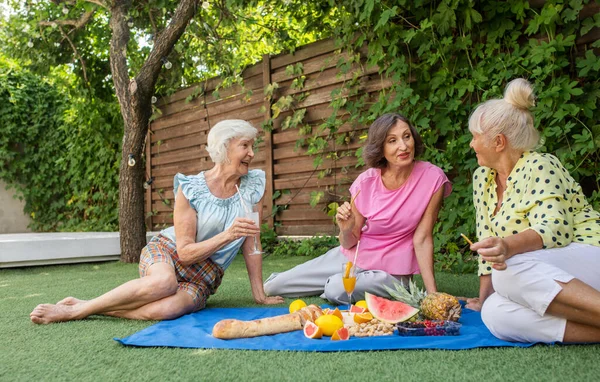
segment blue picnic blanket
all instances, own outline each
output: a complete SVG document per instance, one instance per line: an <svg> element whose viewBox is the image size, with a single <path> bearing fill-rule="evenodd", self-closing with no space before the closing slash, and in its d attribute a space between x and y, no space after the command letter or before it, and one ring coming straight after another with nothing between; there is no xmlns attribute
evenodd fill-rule
<svg viewBox="0 0 600 382"><path fill-rule="evenodd" d="M533 343L516 343L500 340L493 336L482 322L480 313L464 308L460 322L462 326L459 336L424 336L406 337L397 335L360 338L353 337L345 341L332 341L328 336L318 340L306 338L302 331L298 331L274 335L243 339L223 340L215 338L211 335L214 324L223 319L251 320L284 314L288 313L288 308L270 307L250 308L210 308L172 320L160 322L122 339L114 338L122 344L129 346L152 347L165 347L254 350L303 351L316 352L388 350L407 349L445 349L452 350L471 349L481 347L530 347Z"/></svg>

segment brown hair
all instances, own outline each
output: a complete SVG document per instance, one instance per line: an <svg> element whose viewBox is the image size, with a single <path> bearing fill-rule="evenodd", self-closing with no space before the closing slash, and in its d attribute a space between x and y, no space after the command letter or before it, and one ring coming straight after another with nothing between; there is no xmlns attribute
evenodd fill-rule
<svg viewBox="0 0 600 382"><path fill-rule="evenodd" d="M371 168L384 168L387 164L384 154L384 143L390 129L394 127L398 121L402 121L408 125L415 143L414 152L415 159L424 152L424 144L419 134L416 129L405 116L395 113L389 113L381 116L375 120L369 128L368 133L368 138L365 146L363 150L363 158L367 166Z"/></svg>

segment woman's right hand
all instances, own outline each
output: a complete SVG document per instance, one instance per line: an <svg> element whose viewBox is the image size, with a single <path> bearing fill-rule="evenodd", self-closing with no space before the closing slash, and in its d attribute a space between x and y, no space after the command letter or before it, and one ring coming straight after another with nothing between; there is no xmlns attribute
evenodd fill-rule
<svg viewBox="0 0 600 382"><path fill-rule="evenodd" d="M336 221L338 226L342 232L349 232L353 230L355 223L355 218L352 210L351 203L345 202L340 206L338 207L336 215Z"/></svg>
<svg viewBox="0 0 600 382"><path fill-rule="evenodd" d="M260 234L260 228L255 224L253 220L247 218L239 217L234 220L233 224L226 230L228 234L231 241L233 241L243 237L253 237Z"/></svg>

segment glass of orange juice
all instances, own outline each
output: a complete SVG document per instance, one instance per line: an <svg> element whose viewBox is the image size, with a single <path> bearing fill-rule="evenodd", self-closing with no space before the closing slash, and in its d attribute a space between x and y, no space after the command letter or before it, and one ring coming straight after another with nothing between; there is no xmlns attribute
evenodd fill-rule
<svg viewBox="0 0 600 382"><path fill-rule="evenodd" d="M352 295L355 288L356 282L356 278L355 265L351 262L347 262L342 265L342 279L345 290L348 296L349 305L347 306L350 311L352 302Z"/></svg>

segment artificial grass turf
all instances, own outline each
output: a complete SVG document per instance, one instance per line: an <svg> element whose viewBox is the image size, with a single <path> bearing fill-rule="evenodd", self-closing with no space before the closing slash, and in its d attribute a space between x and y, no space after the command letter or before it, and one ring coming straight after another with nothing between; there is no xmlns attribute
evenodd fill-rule
<svg viewBox="0 0 600 382"><path fill-rule="evenodd" d="M137 276L137 264L105 263L0 270L0 381L58 380L99 381L114 380L143 381L190 380L292 380L399 380L407 378L414 380L552 380L595 381L600 373L600 345L574 346L536 346L528 349L508 348L447 351L436 350L324 353L248 351L159 348L137 348L125 347L113 341L112 337L125 337L154 323L95 316L82 321L39 326L29 322L28 314L38 303L55 302L69 295L84 299L91 298ZM209 300L209 307L254 306L243 261L239 257L228 270L218 293ZM438 285L441 290L457 295L476 295L478 279L473 275L438 274ZM266 258L264 266L264 275L287 269L306 259L298 258ZM318 298L306 298L305 302L321 304L326 302Z"/></svg>

